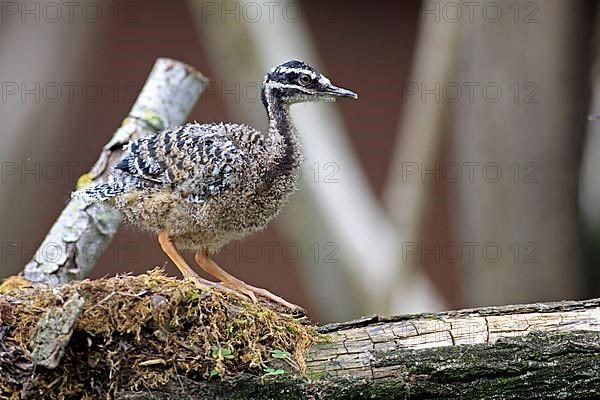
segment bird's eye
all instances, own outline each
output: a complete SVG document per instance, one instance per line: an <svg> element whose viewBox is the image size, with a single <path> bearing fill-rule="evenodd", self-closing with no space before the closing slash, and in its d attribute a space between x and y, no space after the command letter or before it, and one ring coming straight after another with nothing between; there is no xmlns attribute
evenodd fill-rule
<svg viewBox="0 0 600 400"><path fill-rule="evenodd" d="M312 78L308 75L307 74L303 74L299 76L298 81L301 85L305 86L311 83L312 82Z"/></svg>

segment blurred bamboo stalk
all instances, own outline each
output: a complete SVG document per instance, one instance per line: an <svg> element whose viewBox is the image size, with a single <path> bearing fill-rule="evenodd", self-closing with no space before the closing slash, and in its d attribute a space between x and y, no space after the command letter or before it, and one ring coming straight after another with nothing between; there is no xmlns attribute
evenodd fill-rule
<svg viewBox="0 0 600 400"><path fill-rule="evenodd" d="M453 105L451 159L460 165L469 162L479 164L474 182L464 178L456 184L455 216L460 241L478 243L477 263L464 263L464 285L467 305L499 304L576 298L581 295L582 281L580 230L578 219L577 194L582 139L587 121L591 40L595 2L567 2L559 0L533 1L515 1L512 9L524 11L516 21L516 13L493 23L480 19L465 25L465 33L458 52L460 61L455 81L478 84L475 101L460 101ZM493 249L487 259L482 251L487 244ZM488 97L481 89L495 86ZM486 0L481 5L495 4ZM491 167L486 175L485 166Z"/></svg>
<svg viewBox="0 0 600 400"><path fill-rule="evenodd" d="M420 285L420 296L405 295L402 302L389 303L397 287L395 281L403 277L398 245L401 241L399 232L389 219L371 190L349 142L339 114L332 105L291 108L294 119L302 138L305 160L301 186L304 190L294 196L294 207L288 207L278 227L303 248L308 248L315 243L319 244L332 243L336 246L339 263L332 265L319 260L304 266L307 287L320 304L323 310L331 313L330 318L343 318L353 315L357 311L390 313L406 311L431 310L441 307L437 297L430 292L428 285ZM253 21L216 18L207 14L208 6L217 10L243 9L249 0L240 1L237 8L224 1L204 2L189 0L190 5L205 44L212 53L212 59L222 78L237 83L258 81L274 65L293 58L305 60L316 66L321 65L308 28L302 19L287 24L280 13L268 14L268 9L262 12L271 18ZM254 125L264 126L264 111L260 102L241 101L233 104L235 110ZM313 173L306 168L316 162L320 164L331 163L336 167L336 183L329 185L313 182ZM295 2L285 1L279 5L285 8ZM423 274L418 270L415 275Z"/></svg>
<svg viewBox="0 0 600 400"><path fill-rule="evenodd" d="M425 220L430 203L431 184L430 180L423 180L407 172L409 166L433 165L439 161L448 107L448 101L423 101L421 94L421 83L426 82L430 85L439 82L449 82L456 68L458 41L463 26L459 23L429 18L419 21L418 41L410 79L403 84L403 112L383 197L387 211L402 234L402 241L397 243L400 248L405 249L407 245L422 243ZM420 290L416 288L414 280L404 278L396 280L398 289L395 293L404 293L412 288L413 296L419 296ZM421 267L422 257L407 257L403 269L407 275ZM425 0L421 7L430 10L434 9L439 0ZM395 301L402 302L402 297L398 297Z"/></svg>
<svg viewBox="0 0 600 400"><path fill-rule="evenodd" d="M90 173L79 179L85 184L106 180L110 168L121 156L123 146L131 140L152 135L161 130L182 124L195 104L208 82L201 74L186 64L170 59L160 58L156 62L130 113L108 143L104 147L98 160ZM98 258L107 247L117 230L120 222L120 216L117 211L96 204L88 205L77 199L71 199L52 227L35 254L33 259L25 266L23 276L33 282L54 285L85 277L90 273Z"/></svg>
<svg viewBox="0 0 600 400"><path fill-rule="evenodd" d="M600 168L600 120L598 119L600 110L600 60L599 56L600 30L600 25L596 22L594 28L593 48L594 58L591 70L592 87L591 102L589 110L590 115L582 151L582 163L580 179L579 202L583 231L582 235L586 260L585 267L585 289L586 296L592 296L600 291L600 270L597 266L600 262L600 182L597 175ZM596 21L600 19L600 8L596 8Z"/></svg>

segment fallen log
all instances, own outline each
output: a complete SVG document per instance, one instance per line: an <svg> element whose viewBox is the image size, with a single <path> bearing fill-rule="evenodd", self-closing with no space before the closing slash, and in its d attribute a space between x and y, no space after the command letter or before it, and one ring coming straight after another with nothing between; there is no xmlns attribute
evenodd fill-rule
<svg viewBox="0 0 600 400"><path fill-rule="evenodd" d="M481 308L447 312L386 317L375 316L317 327L265 304L251 304L218 291L199 291L193 282L173 279L154 271L148 274L69 283L54 289L33 288L22 282L12 280L0 287L0 398L53 398L186 399L209 398L235 399L472 398L500 399L567 398L594 398L600 394L600 299ZM56 328L50 332L58 332L51 353L38 348L44 341L53 340L45 327L64 305L75 310L77 323L63 314L59 320L68 322L66 328ZM36 360L33 354L52 354L51 362Z"/></svg>

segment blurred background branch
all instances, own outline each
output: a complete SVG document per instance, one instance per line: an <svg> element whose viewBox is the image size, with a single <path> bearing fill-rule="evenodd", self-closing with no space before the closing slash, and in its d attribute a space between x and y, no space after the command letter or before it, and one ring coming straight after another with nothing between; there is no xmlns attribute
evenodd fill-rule
<svg viewBox="0 0 600 400"><path fill-rule="evenodd" d="M403 84L402 92L404 107L383 196L386 209L398 228L404 235L395 245L403 252L408 248L424 241L428 211L432 205L431 194L431 182L415 179L407 179L408 175L415 173L423 164L432 165L439 163L444 142L444 125L449 107L446 100L427 102L422 101L422 96L407 95L420 92L420 82L448 82L455 70L459 35L463 24L431 19L420 24L418 34L419 40L415 52L410 80ZM405 271L405 274L398 274L393 278L396 288L392 293L396 307L401 309L409 292L412 299L426 296L433 297L431 285L424 277L422 258L411 258L411 262L402 262L403 268L395 271ZM423 9L435 9L438 0L424 0ZM444 306L437 304L428 304L428 309L438 309Z"/></svg>
<svg viewBox="0 0 600 400"><path fill-rule="evenodd" d="M583 296L583 279L582 250L577 202L581 147L589 111L591 52L595 3L552 0L539 3L540 12L530 17L534 23L515 24L512 19L506 18L492 24L479 21L466 26L458 53L459 65L454 79L459 82L473 81L481 84L476 90L489 97L487 101L461 102L454 104L447 129L451 132L449 158L458 163L478 163L484 178L472 183L463 178L453 188L453 224L460 241L481 243L477 251L485 251L493 261L487 269L476 263L462 266L461 279L465 288L465 300L470 304L482 305L578 298ZM514 3L524 12L519 16L524 19L534 11L524 0ZM504 94L498 99L497 88L501 88ZM497 249L503 250L503 256L498 258Z"/></svg>
<svg viewBox="0 0 600 400"><path fill-rule="evenodd" d="M0 206L3 229L0 229L0 242L2 246L2 262L7 274L21 270L30 257L10 260L9 253L17 251L18 243L24 243L36 222L30 218L32 209L48 213L47 204L39 199L46 198L41 192L52 191L54 185L40 178L41 165L55 163L59 160L71 161L65 151L65 142L69 140L69 123L77 108L65 101L48 101L56 98L55 86L66 83L72 86L87 79L93 60L93 49L88 45L105 33L102 26L87 24L70 24L65 18L52 23L31 23L7 22L7 2L1 2L2 11L0 29L0 75L2 103L0 114L3 126L0 142L0 159L2 163L2 177L0 189ZM47 96L42 96L42 83L49 83ZM34 241L27 239L28 249L35 250ZM56 193L61 200L68 195L66 191L60 194ZM13 174L22 179L11 179ZM31 7L35 2L26 2ZM73 186L76 175L71 182Z"/></svg>
<svg viewBox="0 0 600 400"><path fill-rule="evenodd" d="M333 106L292 107L292 112L302 138L305 157L301 186L304 190L295 199L296 207L290 207L279 225L280 229L302 248L310 248L314 243L331 245L319 250L335 252L340 261L336 268L329 267L324 259L305 264L302 269L307 288L311 291L311 296L333 307L338 315L342 313L351 315L358 309L365 313L381 310L386 313L402 310L423 310L440 308L440 303L433 303L426 284L412 285L412 276L400 272L404 268L400 261L400 233L390 221L371 189L349 142L340 116ZM273 65L287 59L310 60L325 71L310 34L302 19L293 24L286 23L282 14L275 14L273 19L250 23L222 22L214 19L206 23L202 22L207 4L214 5L212 1L190 1L197 24L216 64L214 69L223 74L217 79L232 82L250 82L258 78ZM265 128L264 110L261 103L234 102L232 111L251 124ZM313 169L317 166L330 166L335 175L335 184L331 185L315 183ZM390 299L397 290L398 280L408 282L402 301L392 306ZM246 8L251 2L241 1L238 9ZM217 9L223 9L227 2L217 3ZM290 7L293 3L284 0L282 7ZM419 269L412 274L422 274Z"/></svg>

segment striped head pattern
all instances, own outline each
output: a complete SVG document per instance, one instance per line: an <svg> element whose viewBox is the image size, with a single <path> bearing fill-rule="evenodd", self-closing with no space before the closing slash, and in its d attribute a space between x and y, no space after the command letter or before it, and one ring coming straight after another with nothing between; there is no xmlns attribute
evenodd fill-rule
<svg viewBox="0 0 600 400"><path fill-rule="evenodd" d="M263 100L266 103L267 98L276 97L289 104L301 102L334 101L338 97L343 97L358 98L357 94L349 90L333 85L329 79L311 66L301 61L291 60L273 68L265 77L263 84Z"/></svg>

